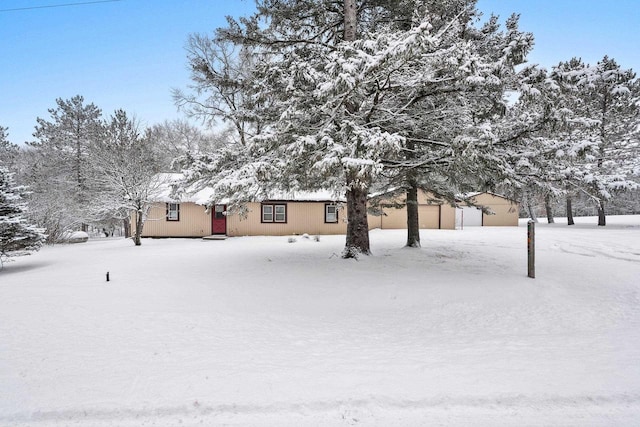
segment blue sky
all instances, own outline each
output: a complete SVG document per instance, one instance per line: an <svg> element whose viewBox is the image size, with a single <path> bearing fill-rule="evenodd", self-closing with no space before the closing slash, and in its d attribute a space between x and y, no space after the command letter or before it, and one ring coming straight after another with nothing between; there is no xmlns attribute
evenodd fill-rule
<svg viewBox="0 0 640 427"><path fill-rule="evenodd" d="M55 98L68 99L78 94L100 107L107 116L118 108L123 108L147 125L181 117L171 98L170 88L184 88L190 83L184 47L189 33L210 33L217 27L224 25L226 15L238 16L248 14L253 8L253 0L122 0L61 7L39 7L73 3L88 3L92 0L0 0L0 126L9 127L9 139L16 144L31 139L37 117L49 118L48 109L55 107ZM640 25L639 5L637 0L526 0L478 0L478 8L487 14L494 12L504 20L513 12L521 13L521 29L535 33L536 46L529 60L548 67L576 55L593 64L607 54L615 58L624 67L640 71L640 56L636 32ZM26 10L7 10L27 7L38 7Z"/></svg>

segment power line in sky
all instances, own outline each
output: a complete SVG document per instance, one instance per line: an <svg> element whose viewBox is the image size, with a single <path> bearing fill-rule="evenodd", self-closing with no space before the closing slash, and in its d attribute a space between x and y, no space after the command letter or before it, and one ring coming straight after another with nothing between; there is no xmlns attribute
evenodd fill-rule
<svg viewBox="0 0 640 427"><path fill-rule="evenodd" d="M96 0L92 1L88 1L72 3L56 4L50 5L34 6L18 8L4 9L0 9L0 12L20 11L38 9L51 8L66 7L82 5L88 5L92 4L103 3L118 2L123 0Z"/></svg>

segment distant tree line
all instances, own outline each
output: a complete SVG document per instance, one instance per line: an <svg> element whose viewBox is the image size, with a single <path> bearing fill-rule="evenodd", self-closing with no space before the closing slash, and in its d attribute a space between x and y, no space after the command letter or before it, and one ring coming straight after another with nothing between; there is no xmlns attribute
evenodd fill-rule
<svg viewBox="0 0 640 427"><path fill-rule="evenodd" d="M0 151L3 167L24 189L21 194L24 201L23 217L44 231L48 243L58 242L72 230L88 231L89 226L106 231L121 227L129 237L131 227L130 220L134 217L137 224L135 235L130 236L139 246L143 222L160 185L158 173L176 171L172 160L189 152L196 154L210 149L218 140L183 120L169 121L146 128L142 127L137 119L128 115L124 110L116 110L110 117L104 117L100 108L79 95L67 100L58 99L46 118L37 118L33 141L27 141L23 148L8 142L8 128L0 128Z"/></svg>

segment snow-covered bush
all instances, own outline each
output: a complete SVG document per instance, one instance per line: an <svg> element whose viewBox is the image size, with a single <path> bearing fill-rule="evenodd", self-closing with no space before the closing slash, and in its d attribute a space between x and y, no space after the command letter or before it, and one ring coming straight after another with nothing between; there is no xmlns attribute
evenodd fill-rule
<svg viewBox="0 0 640 427"><path fill-rule="evenodd" d="M89 234L83 231L68 231L63 234L59 242L66 243L82 243L87 242L89 238Z"/></svg>

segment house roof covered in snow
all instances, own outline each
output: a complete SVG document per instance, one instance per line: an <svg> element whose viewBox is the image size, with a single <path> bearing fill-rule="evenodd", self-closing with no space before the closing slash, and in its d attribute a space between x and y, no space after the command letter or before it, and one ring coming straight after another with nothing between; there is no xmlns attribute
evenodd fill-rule
<svg viewBox="0 0 640 427"><path fill-rule="evenodd" d="M178 198L172 194L174 188L183 177L183 175L179 173L162 173L158 175L158 179L161 183L158 189L157 197L157 201L162 202L191 202L202 205L206 205L210 198L213 194L213 190L209 188L205 188L200 190L186 191Z"/></svg>
<svg viewBox="0 0 640 427"><path fill-rule="evenodd" d="M161 183L158 192L157 200L160 202L190 202L202 205L208 205L214 193L213 188L207 187L199 190L195 188L191 191L188 189L177 198L172 195L173 189L184 176L179 173L162 173L157 175ZM272 191L262 200L255 200L256 202L269 201L303 201L307 202L316 201L345 201L344 196L338 197L330 191L326 190L320 190L316 191L297 191L293 192ZM217 201L222 204L227 203L225 199Z"/></svg>

